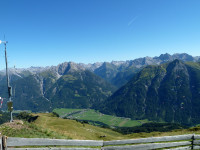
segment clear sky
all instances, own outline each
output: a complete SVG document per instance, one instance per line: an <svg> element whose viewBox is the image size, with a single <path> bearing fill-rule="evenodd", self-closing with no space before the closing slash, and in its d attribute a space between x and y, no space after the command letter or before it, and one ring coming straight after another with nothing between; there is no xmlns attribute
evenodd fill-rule
<svg viewBox="0 0 200 150"><path fill-rule="evenodd" d="M46 66L57 65L62 62L69 61L88 63L117 60L131 60L139 57L152 56L158 56L163 53L181 53L185 52L194 56L200 56L200 0L0 0L0 40L4 40L4 33L8 42L7 49L8 53L9 67L13 67L14 65L18 68L34 66ZM5 68L4 57L4 45L0 44L0 70Z"/></svg>

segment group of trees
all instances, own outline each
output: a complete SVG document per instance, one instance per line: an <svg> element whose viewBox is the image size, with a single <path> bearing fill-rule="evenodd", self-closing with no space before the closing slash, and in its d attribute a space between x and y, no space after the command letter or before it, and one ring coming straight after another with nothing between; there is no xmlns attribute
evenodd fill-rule
<svg viewBox="0 0 200 150"><path fill-rule="evenodd" d="M176 129L180 129L189 128L186 126L184 126L177 123L161 123L154 122L150 123L146 123L140 126L130 127L119 127L115 129L115 130L124 134L128 134L135 133L144 132L148 133L156 131L157 132L168 132Z"/></svg>

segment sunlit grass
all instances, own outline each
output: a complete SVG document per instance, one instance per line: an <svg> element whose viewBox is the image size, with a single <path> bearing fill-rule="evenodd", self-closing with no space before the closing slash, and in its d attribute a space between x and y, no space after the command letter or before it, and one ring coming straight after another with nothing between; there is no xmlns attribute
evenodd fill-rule
<svg viewBox="0 0 200 150"><path fill-rule="evenodd" d="M140 126L141 125L144 123L150 122L147 120L132 120L129 118L119 117L103 114L99 112L92 109L67 109L61 108L63 109L55 109L54 111L62 117L67 116L70 114L71 114L70 117L74 119L80 120L93 121L98 121L103 123L109 126L126 127Z"/></svg>
<svg viewBox="0 0 200 150"><path fill-rule="evenodd" d="M69 139L91 140L119 140L126 139L143 138L150 137L171 136L175 135L192 134L200 134L200 127L195 127L188 129L181 129L175 130L168 132L159 132L143 133L145 132L140 133L136 133L125 135L122 134L114 131L110 129L97 127L98 126L94 126L87 124L83 124L74 120L64 119L53 116L51 113L41 113L39 114L32 114L35 115L39 115L39 117L35 121L31 123L27 123L25 122L20 129L14 128L8 127L10 126L5 126L5 124L0 126L0 132L4 135L8 136L9 137L15 137L36 138L51 138L62 139L60 138ZM101 137L104 136L106 137Z"/></svg>

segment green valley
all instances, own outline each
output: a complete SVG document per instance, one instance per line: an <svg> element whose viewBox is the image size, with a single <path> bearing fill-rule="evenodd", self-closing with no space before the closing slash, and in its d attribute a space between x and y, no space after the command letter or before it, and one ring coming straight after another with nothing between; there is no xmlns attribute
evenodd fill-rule
<svg viewBox="0 0 200 150"><path fill-rule="evenodd" d="M90 124L100 126L107 126L112 128L119 127L128 127L139 126L143 124L148 122L148 120L132 120L129 118L119 117L103 114L98 111L91 109L69 109L64 108L60 109L54 109L53 112L57 113L61 118L65 118L82 121L84 122L88 122Z"/></svg>

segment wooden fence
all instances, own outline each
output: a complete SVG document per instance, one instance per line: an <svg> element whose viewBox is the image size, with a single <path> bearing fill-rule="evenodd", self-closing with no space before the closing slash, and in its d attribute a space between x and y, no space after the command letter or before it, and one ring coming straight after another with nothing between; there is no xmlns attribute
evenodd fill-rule
<svg viewBox="0 0 200 150"><path fill-rule="evenodd" d="M142 138L138 139L120 140L111 141L83 140L74 140L58 139L54 139L32 138L24 138L4 137L6 136L1 137L0 144L1 145L0 150L145 150L158 149L163 148L161 149L179 150L200 149L200 135L189 134L189 135L167 136L160 137ZM31 148L26 148L29 147Z"/></svg>

